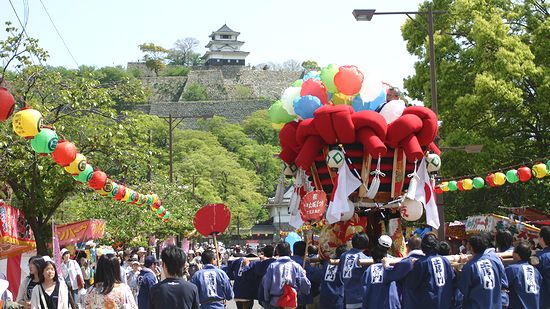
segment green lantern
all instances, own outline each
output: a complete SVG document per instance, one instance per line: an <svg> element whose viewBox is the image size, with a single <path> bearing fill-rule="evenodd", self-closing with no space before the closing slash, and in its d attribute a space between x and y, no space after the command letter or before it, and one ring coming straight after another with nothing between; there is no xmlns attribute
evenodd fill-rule
<svg viewBox="0 0 550 309"><path fill-rule="evenodd" d="M73 176L74 179L82 183L86 183L91 179L93 172L93 168L91 165L87 164L86 163L86 167L83 172L79 173L77 176Z"/></svg>
<svg viewBox="0 0 550 309"><path fill-rule="evenodd" d="M56 132L50 129L44 128L32 139L30 143L33 150L40 154L49 154L54 151L57 145L58 141L58 136Z"/></svg>
<svg viewBox="0 0 550 309"><path fill-rule="evenodd" d="M511 169L513 170L508 170L506 173L506 180L510 183L515 183L519 181L518 172L516 169Z"/></svg>
<svg viewBox="0 0 550 309"><path fill-rule="evenodd" d="M150 206L153 204L153 197L150 195L146 195L146 203L149 207Z"/></svg>
<svg viewBox="0 0 550 309"><path fill-rule="evenodd" d="M156 214L158 215L162 214L165 210L166 209L162 206L161 206L156 210Z"/></svg>
<svg viewBox="0 0 550 309"><path fill-rule="evenodd" d="M171 214L169 211L166 211L165 216L164 214L163 219L167 219L166 220L170 218Z"/></svg>
<svg viewBox="0 0 550 309"><path fill-rule="evenodd" d="M114 182L112 182L113 188L114 189L110 192L109 192L108 196L110 197L114 197L118 192L118 184Z"/></svg>
<svg viewBox="0 0 550 309"><path fill-rule="evenodd" d="M474 188L479 189L484 187L485 186L485 182L483 178L479 177L475 177L473 180L473 184Z"/></svg>
<svg viewBox="0 0 550 309"><path fill-rule="evenodd" d="M456 191L458 189L457 182L458 181L449 181L448 186L449 190L452 191Z"/></svg>

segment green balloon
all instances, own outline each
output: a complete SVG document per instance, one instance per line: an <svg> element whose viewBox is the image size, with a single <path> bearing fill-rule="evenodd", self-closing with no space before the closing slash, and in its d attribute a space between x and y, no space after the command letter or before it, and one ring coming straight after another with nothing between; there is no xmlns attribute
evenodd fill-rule
<svg viewBox="0 0 550 309"><path fill-rule="evenodd" d="M509 183L515 183L519 181L518 172L517 170L513 169L506 172L506 178Z"/></svg>
<svg viewBox="0 0 550 309"><path fill-rule="evenodd" d="M334 83L334 77L339 71L339 67L335 64L331 64L321 70L320 76L321 80L326 87L328 91L334 93L338 92L337 88Z"/></svg>
<svg viewBox="0 0 550 309"><path fill-rule="evenodd" d="M40 154L48 154L54 151L57 145L58 141L58 136L56 132L47 128L43 128L30 142L32 149L36 152Z"/></svg>
<svg viewBox="0 0 550 309"><path fill-rule="evenodd" d="M457 181L449 181L448 183L448 187L450 191L456 191L458 189L457 185Z"/></svg>
<svg viewBox="0 0 550 309"><path fill-rule="evenodd" d="M292 85L294 87L301 87L303 83L303 80L301 79L299 79L295 81Z"/></svg>
<svg viewBox="0 0 550 309"><path fill-rule="evenodd" d="M87 183L90 179L92 176L93 171L93 167L91 165L87 164L85 170L76 176L73 176L74 179L78 181L83 183Z"/></svg>
<svg viewBox="0 0 550 309"><path fill-rule="evenodd" d="M281 101L275 101L269 109L268 112L268 116L271 122L274 123L287 123L294 120L295 116L290 115L283 106Z"/></svg>
<svg viewBox="0 0 550 309"><path fill-rule="evenodd" d="M479 177L475 177L473 180L473 186L477 189L483 188L485 186L485 182L483 178Z"/></svg>

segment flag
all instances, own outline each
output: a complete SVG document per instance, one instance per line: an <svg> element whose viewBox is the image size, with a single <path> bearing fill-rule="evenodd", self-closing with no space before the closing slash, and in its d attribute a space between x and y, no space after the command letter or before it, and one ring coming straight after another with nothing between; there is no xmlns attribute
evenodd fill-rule
<svg viewBox="0 0 550 309"><path fill-rule="evenodd" d="M61 269L62 258L60 254L60 247L59 240L57 236L57 231L53 219L52 222L52 231L53 257L53 261L55 262L58 274L62 274Z"/></svg>
<svg viewBox="0 0 550 309"><path fill-rule="evenodd" d="M338 174L337 181L332 194L326 216L327 221L331 224L342 220L342 215L352 213L354 212L353 204L348 201L348 196L361 186L362 182L352 174L347 164L344 163L339 169Z"/></svg>
<svg viewBox="0 0 550 309"><path fill-rule="evenodd" d="M295 228L299 228L303 225L303 221L300 216L299 207L301 201L301 197L305 194L305 185L304 183L306 178L304 169L298 169L294 185L294 190L290 199L289 205L289 209L290 215L289 225Z"/></svg>
<svg viewBox="0 0 550 309"><path fill-rule="evenodd" d="M427 159L423 158L417 171L417 174L419 178L418 184L416 188L415 198L414 199L423 203L426 215L426 220L428 225L432 226L433 228L438 229L440 225L437 206L435 198L434 189L435 184L433 182L428 173L426 160Z"/></svg>

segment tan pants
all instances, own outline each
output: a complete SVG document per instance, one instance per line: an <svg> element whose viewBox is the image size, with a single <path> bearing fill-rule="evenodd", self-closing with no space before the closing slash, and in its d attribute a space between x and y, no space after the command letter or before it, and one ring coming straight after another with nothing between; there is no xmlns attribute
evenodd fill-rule
<svg viewBox="0 0 550 309"><path fill-rule="evenodd" d="M313 298L313 303L311 304L307 304L306 307L308 309L319 309L320 307L320 297L318 294L317 296Z"/></svg>

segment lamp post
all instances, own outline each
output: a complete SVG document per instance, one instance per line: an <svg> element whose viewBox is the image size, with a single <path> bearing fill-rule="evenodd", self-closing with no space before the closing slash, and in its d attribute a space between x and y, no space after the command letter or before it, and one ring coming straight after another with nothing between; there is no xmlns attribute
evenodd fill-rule
<svg viewBox="0 0 550 309"><path fill-rule="evenodd" d="M444 14L448 11L433 11L431 2L430 4L429 2L427 11L404 11L382 12L378 12L374 9L355 9L352 13L354 17L357 21L371 21L374 15L405 15L412 19L411 15L427 15L429 52L430 71L431 91L431 101L432 103L431 108L436 115L438 115L437 93L436 82L435 59L435 54L433 32L433 14ZM438 231L438 236L441 240L445 239L445 235L444 212L443 207L438 207L438 213L440 224ZM441 202L441 197L436 194L436 202L439 206Z"/></svg>

